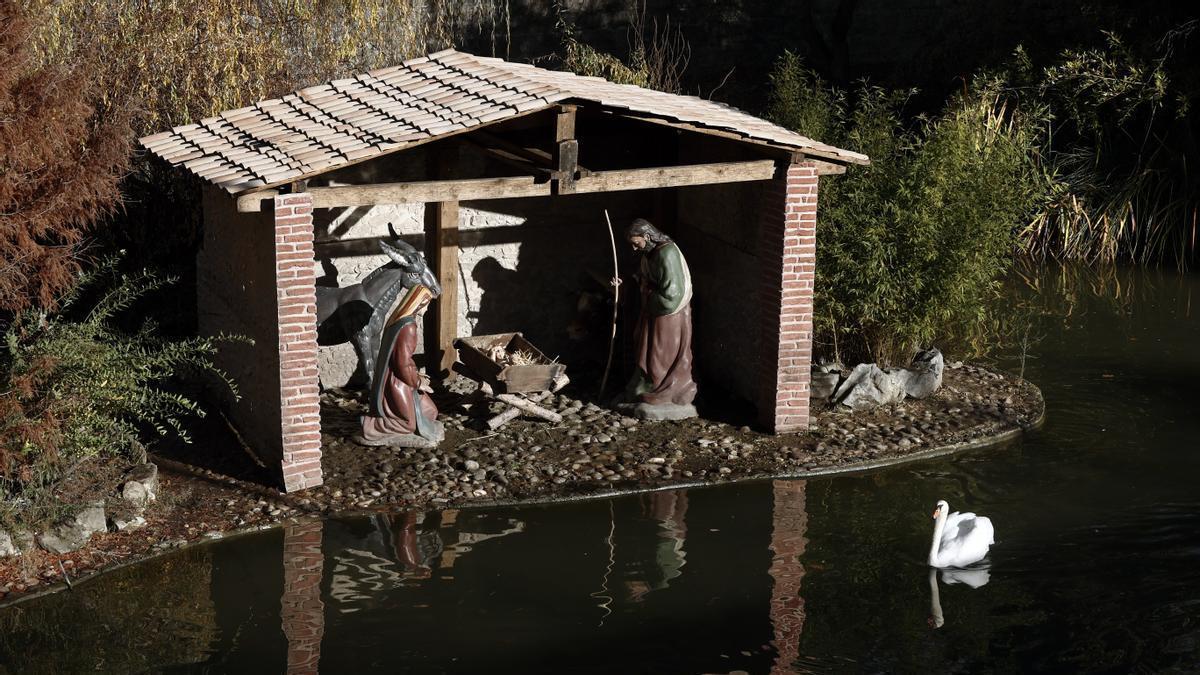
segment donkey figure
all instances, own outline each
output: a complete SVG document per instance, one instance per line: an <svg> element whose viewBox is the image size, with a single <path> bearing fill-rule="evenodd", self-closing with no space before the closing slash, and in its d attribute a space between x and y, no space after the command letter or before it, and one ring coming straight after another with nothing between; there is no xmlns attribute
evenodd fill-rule
<svg viewBox="0 0 1200 675"><path fill-rule="evenodd" d="M354 347L366 378L367 389L372 390L375 363L380 347L379 342L386 322L396 303L406 291L416 285L423 285L433 291L435 298L441 294L441 288L421 253L401 239L389 222L388 228L392 243L380 240L380 249L391 261L374 270L359 283L343 287L316 287L316 300L319 345L335 345L350 341Z"/></svg>

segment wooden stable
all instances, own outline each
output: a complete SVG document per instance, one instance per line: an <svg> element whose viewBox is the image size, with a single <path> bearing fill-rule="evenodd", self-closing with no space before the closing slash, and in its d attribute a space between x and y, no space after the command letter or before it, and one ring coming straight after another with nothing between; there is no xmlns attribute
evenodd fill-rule
<svg viewBox="0 0 1200 675"><path fill-rule="evenodd" d="M639 191L680 200L690 187L754 185L737 196L754 204L746 222L730 224L748 233L734 243L748 256L739 277L753 276L754 287L743 293L756 307L754 358L755 398L764 428L780 432L806 428L818 177L844 172L847 164L867 162L864 156L824 145L718 104L447 51L353 79L337 81L142 140L148 150L215 183L205 199L205 247L199 258L200 326L205 333L236 332L253 336L258 348L228 351L219 364L240 382L248 400L229 409L244 436L270 461L280 463L280 481L288 491L320 484L320 437L313 285L313 210L360 209L410 203L425 204L425 231L420 239L444 292L426 318L426 364L438 364L441 376L451 375L459 323L460 249L479 234L460 229L461 203ZM343 184L347 168L400 152L415 155L424 154L416 178ZM653 201L654 216L668 220L676 202Z"/></svg>

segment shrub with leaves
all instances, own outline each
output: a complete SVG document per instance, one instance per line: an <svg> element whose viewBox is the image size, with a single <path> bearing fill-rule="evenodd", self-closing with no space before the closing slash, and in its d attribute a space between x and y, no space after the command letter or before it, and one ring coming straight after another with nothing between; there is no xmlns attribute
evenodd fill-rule
<svg viewBox="0 0 1200 675"><path fill-rule="evenodd" d="M113 212L120 199L118 183L128 165L131 138L129 108L122 98L111 96L95 60L84 56L68 65L40 66L29 43L31 27L14 0L0 0L0 317L33 306L49 307L55 296L73 283L78 270L77 252L85 235L99 217Z"/></svg>
<svg viewBox="0 0 1200 675"><path fill-rule="evenodd" d="M805 135L870 155L872 166L852 168L846 175L822 182L819 207L814 319L820 344L830 355L847 360L904 361L918 347L935 344L945 347L965 344L981 324L1001 273L1011 264L1016 232L1033 206L1039 187L1029 158L1037 149L1041 122L1008 106L999 81L979 77L965 93L952 99L941 113L906 124L901 113L909 92L889 92L863 83L852 96L828 87L793 55L782 57L772 77L773 93L768 116Z"/></svg>
<svg viewBox="0 0 1200 675"><path fill-rule="evenodd" d="M203 416L204 412L194 401L168 387L172 380L183 376L220 378L231 388L235 386L211 362L219 341L207 337L168 342L156 335L154 323L147 322L131 333L118 328L119 319L138 299L172 282L149 272L117 279L115 259L84 276L78 286L62 301L62 311L53 315L41 310L28 310L16 316L4 335L4 350L0 354L0 521L14 518L14 509L24 509L15 519L36 521L41 504L60 479L91 459L138 461L143 440L174 434L188 440L184 422L188 416ZM84 303L85 298L98 295L92 302Z"/></svg>

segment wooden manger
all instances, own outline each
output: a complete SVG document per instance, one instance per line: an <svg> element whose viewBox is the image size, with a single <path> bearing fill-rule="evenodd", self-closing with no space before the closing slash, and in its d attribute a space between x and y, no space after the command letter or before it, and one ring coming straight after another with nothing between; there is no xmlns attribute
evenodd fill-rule
<svg viewBox="0 0 1200 675"><path fill-rule="evenodd" d="M552 361L518 332L458 338L454 343L461 367L455 369L480 384L480 393L505 403L510 407L487 421L489 429L495 430L524 413L556 423L561 423L561 415L537 405L568 384L565 365Z"/></svg>

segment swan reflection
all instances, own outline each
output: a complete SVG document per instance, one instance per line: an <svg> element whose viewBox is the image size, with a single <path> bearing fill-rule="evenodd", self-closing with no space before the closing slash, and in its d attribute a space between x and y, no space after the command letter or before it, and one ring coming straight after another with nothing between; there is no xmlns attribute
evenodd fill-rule
<svg viewBox="0 0 1200 675"><path fill-rule="evenodd" d="M962 569L940 569L942 583L948 585L963 584L973 589L978 589L990 582L990 570L985 567L980 568ZM930 626L935 629L943 626L945 621L940 601L938 578L939 569L930 568L928 577L931 599L931 615L928 621Z"/></svg>

